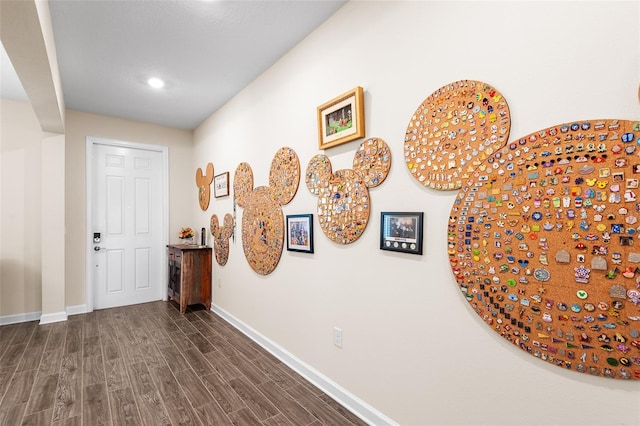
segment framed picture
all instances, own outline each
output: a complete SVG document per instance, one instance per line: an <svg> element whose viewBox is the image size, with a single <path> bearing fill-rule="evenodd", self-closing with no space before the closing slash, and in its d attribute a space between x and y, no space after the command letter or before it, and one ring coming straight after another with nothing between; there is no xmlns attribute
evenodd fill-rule
<svg viewBox="0 0 640 426"><path fill-rule="evenodd" d="M214 177L214 194L215 198L223 197L229 195L229 172L225 172Z"/></svg>
<svg viewBox="0 0 640 426"><path fill-rule="evenodd" d="M423 212L381 212L380 239L380 249L415 254L422 255L423 235Z"/></svg>
<svg viewBox="0 0 640 426"><path fill-rule="evenodd" d="M286 238L287 242L287 250L301 252L310 253L314 253L313 240L313 214L302 214L298 215L286 215L286 224L287 234Z"/></svg>
<svg viewBox="0 0 640 426"><path fill-rule="evenodd" d="M318 145L319 149L325 149L351 141L356 139L365 137L364 114L363 89L359 86L325 103L317 108L318 131L319 135Z"/></svg>

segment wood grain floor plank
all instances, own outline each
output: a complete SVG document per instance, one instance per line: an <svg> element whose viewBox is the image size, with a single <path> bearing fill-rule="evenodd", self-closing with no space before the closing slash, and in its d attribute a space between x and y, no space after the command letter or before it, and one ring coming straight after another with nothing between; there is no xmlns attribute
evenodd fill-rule
<svg viewBox="0 0 640 426"><path fill-rule="evenodd" d="M171 421L158 393L154 391L153 393L141 395L135 395L136 400L143 423L148 426L171 426Z"/></svg>
<svg viewBox="0 0 640 426"><path fill-rule="evenodd" d="M104 363L105 375L106 382L107 388L109 392L130 386L130 384L125 365L123 360L119 359L115 359L113 360L109 360Z"/></svg>
<svg viewBox="0 0 640 426"><path fill-rule="evenodd" d="M188 369L175 376L186 396L194 407L199 407L211 401L212 397L198 377L192 370Z"/></svg>
<svg viewBox="0 0 640 426"><path fill-rule="evenodd" d="M65 338L65 354L79 352L82 348L82 324L77 321L75 322L69 322Z"/></svg>
<svg viewBox="0 0 640 426"><path fill-rule="evenodd" d="M62 362L63 351L61 347L44 353L42 357L41 362L38 368L38 376L45 376L58 373L60 369Z"/></svg>
<svg viewBox="0 0 640 426"><path fill-rule="evenodd" d="M83 386L85 387L99 383L103 383L106 381L105 376L104 366L102 356L99 352L97 355L89 356L83 358L83 367L82 371L83 381Z"/></svg>
<svg viewBox="0 0 640 426"><path fill-rule="evenodd" d="M349 424L366 426L366 423L360 419L354 414L338 403L326 394L323 394L318 397L330 406L341 415L351 423Z"/></svg>
<svg viewBox="0 0 640 426"><path fill-rule="evenodd" d="M298 426L297 424L293 423L286 418L282 413L277 414L277 415L263 421L261 423L262 426Z"/></svg>
<svg viewBox="0 0 640 426"><path fill-rule="evenodd" d="M150 341L145 344L140 346L141 351L143 358L145 362L149 368L156 367L161 367L168 368L168 365L162 355L158 350L156 344Z"/></svg>
<svg viewBox="0 0 640 426"><path fill-rule="evenodd" d="M108 400L106 385L104 382L87 386L84 387L82 403L83 407L83 423L90 425L111 425L111 415Z"/></svg>
<svg viewBox="0 0 640 426"><path fill-rule="evenodd" d="M54 411L53 418L54 422L59 421L64 421L69 418L78 417L82 414L82 377L77 377L73 378L65 377L61 374L58 383L54 405Z"/></svg>
<svg viewBox="0 0 640 426"><path fill-rule="evenodd" d="M171 339L174 345L182 352L191 349L195 349L195 345L191 342L181 330L169 333Z"/></svg>
<svg viewBox="0 0 640 426"><path fill-rule="evenodd" d="M214 336L209 336L208 339L218 351L228 358L232 357L237 355L238 353L234 347L221 336L218 333Z"/></svg>
<svg viewBox="0 0 640 426"><path fill-rule="evenodd" d="M250 383L248 379L242 377L230 380L229 383L233 389L255 415L258 419L262 421L274 416L280 412L254 385ZM231 417L233 412L228 415Z"/></svg>
<svg viewBox="0 0 640 426"><path fill-rule="evenodd" d="M19 425L23 417L24 412L26 408L26 403L22 403L4 409L0 409L0 426L12 426Z"/></svg>
<svg viewBox="0 0 640 426"><path fill-rule="evenodd" d="M176 373L190 367L189 365L184 357L180 351L172 344L165 346L158 346L158 349L165 359L171 371Z"/></svg>
<svg viewBox="0 0 640 426"><path fill-rule="evenodd" d="M48 410L41 411L27 415L25 415L22 421L21 426L49 426L52 422L52 418L53 408L46 409Z"/></svg>
<svg viewBox="0 0 640 426"><path fill-rule="evenodd" d="M35 328L28 343L28 348L31 348L39 346L43 346L46 344L51 328L49 325L42 325Z"/></svg>
<svg viewBox="0 0 640 426"><path fill-rule="evenodd" d="M229 385L229 384L216 373L213 373L206 376L202 377L202 382L212 396L225 413L230 413L238 410L246 406L243 400L238 395Z"/></svg>
<svg viewBox="0 0 640 426"><path fill-rule="evenodd" d="M31 336L38 324L37 320L36 321L28 322L18 324L17 329L10 343L11 345L18 344L26 344L30 340Z"/></svg>
<svg viewBox="0 0 640 426"><path fill-rule="evenodd" d="M201 423L196 413L188 401L185 397L181 397L164 402L173 426L185 426L189 425L196 426L200 426Z"/></svg>
<svg viewBox="0 0 640 426"><path fill-rule="evenodd" d="M51 351L59 348L63 348L64 344L67 326L67 322L59 322L57 323L51 324L51 329L46 343L45 352Z"/></svg>
<svg viewBox="0 0 640 426"><path fill-rule="evenodd" d="M261 424L260 420L256 416L249 408L245 408L229 414L228 415L233 425L238 426L258 425Z"/></svg>
<svg viewBox="0 0 640 426"><path fill-rule="evenodd" d="M29 348L29 347L26 348L22 357L18 365L17 372L22 372L24 371L38 369L43 355L45 346L42 345Z"/></svg>
<svg viewBox="0 0 640 426"><path fill-rule="evenodd" d="M220 354L211 352L205 355L205 357L219 375L227 381L234 378L241 377L242 373L239 369L234 366L230 359L220 356Z"/></svg>
<svg viewBox="0 0 640 426"><path fill-rule="evenodd" d="M346 421L345 417L332 408L326 403L316 396L309 393L301 384L292 388L286 389L288 394L314 416L319 419L322 423L331 425L344 424Z"/></svg>
<svg viewBox="0 0 640 426"><path fill-rule="evenodd" d="M10 366L19 364L22 358L24 352L26 348L26 343L22 343L20 344L12 345L6 350L4 354L0 360L0 365L5 366Z"/></svg>
<svg viewBox="0 0 640 426"><path fill-rule="evenodd" d="M17 368L17 365L11 365L13 366L0 367L0 404L4 396L9 387L12 378Z"/></svg>
<svg viewBox="0 0 640 426"><path fill-rule="evenodd" d="M95 319L91 321L83 321L82 334L83 338L85 338L85 339L99 336L99 330L98 323L97 319Z"/></svg>
<svg viewBox="0 0 640 426"><path fill-rule="evenodd" d="M318 419L310 413L301 405L292 398L287 392L270 381L257 386L260 391L265 395L268 395L269 400L279 409L282 414L294 424L299 425L306 425Z"/></svg>
<svg viewBox="0 0 640 426"><path fill-rule="evenodd" d="M30 370L23 372L14 374L10 383L9 388L4 397L0 406L0 409L24 403L28 401L36 376L37 370Z"/></svg>
<svg viewBox="0 0 640 426"><path fill-rule="evenodd" d="M138 409L131 387L127 387L109 392L109 400L113 424L113 426L133 426L142 425L142 421Z"/></svg>
<svg viewBox="0 0 640 426"><path fill-rule="evenodd" d="M197 349L193 348L183 352L183 355L191 367L199 377L208 374L211 370L211 366L206 359Z"/></svg>
<svg viewBox="0 0 640 426"><path fill-rule="evenodd" d="M213 426L226 425L231 424L231 420L215 402L211 402L195 409L196 412L201 422L205 426Z"/></svg>
<svg viewBox="0 0 640 426"><path fill-rule="evenodd" d="M96 355L101 354L102 350L100 340L100 336L98 335L88 337L84 337L82 342L83 348L82 352L84 357L91 357Z"/></svg>
<svg viewBox="0 0 640 426"><path fill-rule="evenodd" d="M278 360L275 360L270 357L261 356L252 361L256 366L267 375L268 378L282 388L287 389L298 385L299 384L291 375L287 374L288 367L284 366L284 364Z"/></svg>
<svg viewBox="0 0 640 426"><path fill-rule="evenodd" d="M200 353L205 354L214 350L215 350L214 346L199 332L187 335L187 337L194 345Z"/></svg>
<svg viewBox="0 0 640 426"><path fill-rule="evenodd" d="M171 371L168 367L154 367L149 370L153 380L158 390L160 395L165 402L174 399L179 398L184 396L184 394L181 387Z"/></svg>
<svg viewBox="0 0 640 426"><path fill-rule="evenodd" d="M126 366L132 386L135 394L140 395L150 394L156 392L157 390L153 382L152 378L146 365L142 363L131 364Z"/></svg>
<svg viewBox="0 0 640 426"><path fill-rule="evenodd" d="M122 353L115 339L110 335L101 335L100 339L105 360L112 360L117 359L122 357Z"/></svg>
<svg viewBox="0 0 640 426"><path fill-rule="evenodd" d="M26 414L30 414L49 409L53 409L58 381L59 377L58 373L46 376L39 376L36 380L31 393L26 410Z"/></svg>
<svg viewBox="0 0 640 426"><path fill-rule="evenodd" d="M266 382L270 380L269 377L252 362L247 359L242 355L238 355L230 358L230 362L250 381L255 385L261 384Z"/></svg>

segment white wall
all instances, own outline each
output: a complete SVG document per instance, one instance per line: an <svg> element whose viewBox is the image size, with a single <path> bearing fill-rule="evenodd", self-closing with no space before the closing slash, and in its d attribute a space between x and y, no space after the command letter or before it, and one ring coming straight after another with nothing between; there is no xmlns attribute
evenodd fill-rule
<svg viewBox="0 0 640 426"><path fill-rule="evenodd" d="M244 258L238 227L227 266L214 265L214 304L223 309L400 424L640 424L640 393L637 382L614 381L562 370L529 356L501 339L478 318L461 295L449 269L446 248L446 224L455 193L427 190L412 179L403 161L403 135L412 112L433 90L459 79L483 80L501 91L509 103L512 119L511 140L564 121L602 118L638 119L640 112L637 93L640 74L640 2L370 2L352 1L195 131L194 170L212 160L217 174L228 170L232 177L238 163L248 161L253 168L255 186L267 185L270 161L280 146L292 146L301 158L303 177L308 160L317 153L316 106L360 84L365 90L366 134L384 139L391 147L393 162L388 180L371 191L372 218L362 238L349 246L336 245L326 238L315 221L315 255L284 252L276 270L265 278L253 272ZM379 211L425 211L425 249L423 257L379 251ZM295 199L283 209L285 214L315 213L316 201L302 181ZM350 167L358 141L326 150L335 170ZM232 198L213 199L207 212L197 211L195 227L207 226L211 215L232 212ZM343 349L332 346L332 330L335 325L343 329ZM238 207L237 222L241 223L242 209Z"/></svg>
<svg viewBox="0 0 640 426"><path fill-rule="evenodd" d="M41 248L40 244L41 226L41 158L43 134L33 109L29 103L2 99L0 103L0 319L4 322L38 319L41 308Z"/></svg>

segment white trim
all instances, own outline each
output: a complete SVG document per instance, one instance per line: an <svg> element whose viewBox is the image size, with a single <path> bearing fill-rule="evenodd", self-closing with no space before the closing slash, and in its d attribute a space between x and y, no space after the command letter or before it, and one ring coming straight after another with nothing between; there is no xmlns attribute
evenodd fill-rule
<svg viewBox="0 0 640 426"><path fill-rule="evenodd" d="M362 420L372 425L382 425L397 426L398 424L377 410L322 374L293 355L252 328L218 306L212 304L211 310L222 317L225 320L284 363L342 405Z"/></svg>
<svg viewBox="0 0 640 426"><path fill-rule="evenodd" d="M59 312L50 314L42 314L40 318L40 325L58 322L65 321L67 320L67 314L65 311L61 311L63 312Z"/></svg>
<svg viewBox="0 0 640 426"><path fill-rule="evenodd" d="M168 232L169 224L169 158L167 146L139 143L91 136L87 136L85 142L85 167L86 173L85 177L86 213L86 247L85 270L85 283L86 308L85 312L93 312L94 308L94 300L93 289L91 283L92 269L90 260L92 259L93 245L92 240L93 230L91 205L92 203L91 195L93 166L93 146L97 144L160 152L162 153L163 159L162 182L163 186L162 197L162 224L163 228L162 243L161 247L165 247L169 242L169 236ZM166 301L167 274L161 274L160 292L158 296ZM167 257L166 250L161 250L161 264L167 265Z"/></svg>
<svg viewBox="0 0 640 426"><path fill-rule="evenodd" d="M82 314L89 312L87 309L87 305L85 304L83 305L67 306L66 309L67 316Z"/></svg>
<svg viewBox="0 0 640 426"><path fill-rule="evenodd" d="M41 311L37 311L39 312L23 313L10 315L0 316L0 325L6 325L39 320L41 317Z"/></svg>

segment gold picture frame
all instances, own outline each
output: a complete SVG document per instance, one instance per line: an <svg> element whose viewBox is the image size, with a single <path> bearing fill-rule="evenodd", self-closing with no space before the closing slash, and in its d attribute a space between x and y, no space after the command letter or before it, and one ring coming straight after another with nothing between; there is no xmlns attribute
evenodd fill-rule
<svg viewBox="0 0 640 426"><path fill-rule="evenodd" d="M358 86L353 89L323 104L317 108L318 135L318 148L322 150L342 144L356 139L365 137L364 108L364 97L362 87Z"/></svg>

